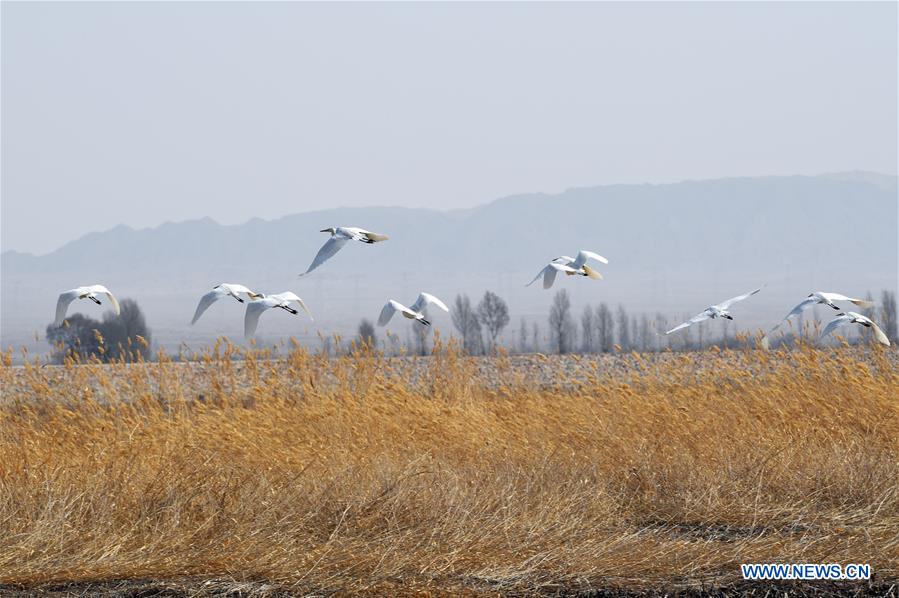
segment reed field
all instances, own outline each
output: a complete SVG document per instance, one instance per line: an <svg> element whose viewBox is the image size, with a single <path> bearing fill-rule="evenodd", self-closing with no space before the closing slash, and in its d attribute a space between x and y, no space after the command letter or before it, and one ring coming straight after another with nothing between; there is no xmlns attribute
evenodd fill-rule
<svg viewBox="0 0 899 598"><path fill-rule="evenodd" d="M219 344L192 363L172 361L13 367L8 353L0 374L0 593L94 592L149 588L187 595L371 594L563 594L594 591L633 593L745 588L738 565L752 562L871 563L874 582L833 582L832 591L884 593L899 580L899 377L895 352L880 347L727 351L586 357L504 356L473 359L439 343L430 358L389 358L364 349L340 358L315 355L294 346L277 354Z"/></svg>

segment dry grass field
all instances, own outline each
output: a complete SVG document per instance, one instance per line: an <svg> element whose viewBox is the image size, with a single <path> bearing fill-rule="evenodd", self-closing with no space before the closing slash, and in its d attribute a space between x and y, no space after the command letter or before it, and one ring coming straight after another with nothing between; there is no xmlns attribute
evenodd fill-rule
<svg viewBox="0 0 899 598"><path fill-rule="evenodd" d="M738 565L745 562L872 563L875 584L839 581L831 591L886 593L899 576L899 374L894 353L874 347L763 353L754 351L587 358L468 358L443 347L431 359L390 359L368 352L330 359L295 349L278 358L219 345L194 365L173 362L45 367L0 367L0 593L60 592L153 595L401 594L560 594L592 591L627 593L744 588Z"/></svg>

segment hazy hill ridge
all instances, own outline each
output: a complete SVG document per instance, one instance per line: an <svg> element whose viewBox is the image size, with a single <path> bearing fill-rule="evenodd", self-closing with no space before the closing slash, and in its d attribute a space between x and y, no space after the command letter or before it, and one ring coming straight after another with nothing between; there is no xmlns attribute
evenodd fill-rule
<svg viewBox="0 0 899 598"><path fill-rule="evenodd" d="M523 313L539 313L552 297L548 291L522 287L548 259L586 247L609 257L605 280L589 286L562 282L579 300L623 302L638 310L698 311L708 303L768 282L768 299L782 301L803 289L834 286L852 293L896 287L897 177L853 173L818 176L735 178L656 185L619 185L571 189L559 194L527 194L503 198L477 208L447 212L393 207L328 209L225 227L208 218L137 230L124 226L88 234L42 257L9 251L2 253L3 345L31 336L46 325L59 290L100 281L124 296L136 297L146 309L151 326L179 334L200 293L220 281L240 282L270 292L293 289L308 300L319 325L347 331L389 296L411 301L419 290L429 289L450 301L457 291L477 293L492 287ZM318 230L337 225L361 226L390 235L390 241L374 246L350 245L308 278L297 279L327 237ZM207 335L222 322L213 313ZM24 294L39 297L39 301L22 300ZM206 329L183 329L186 336Z"/></svg>

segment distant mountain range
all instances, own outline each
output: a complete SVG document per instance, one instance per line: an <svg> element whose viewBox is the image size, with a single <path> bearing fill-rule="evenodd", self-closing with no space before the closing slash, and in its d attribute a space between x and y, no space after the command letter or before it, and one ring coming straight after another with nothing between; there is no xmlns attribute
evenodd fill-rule
<svg viewBox="0 0 899 598"><path fill-rule="evenodd" d="M290 335L313 340L317 331L351 333L363 316L374 320L387 297L411 302L420 290L430 291L450 302L458 291L478 295L491 288L509 301L515 329L518 316L544 319L554 290L567 287L577 310L586 302L624 303L631 312L664 312L676 316L696 313L709 304L767 283L766 291L734 310L744 326L764 326L812 290L833 290L854 294L897 287L897 177L866 173L843 173L834 175L736 178L657 185L619 185L572 189L556 195L531 194L506 197L474 209L445 211L401 208L336 208L225 227L208 218L137 230L124 226L92 233L43 256L7 251L2 254L2 310L0 343L46 348L38 339L52 316L58 291L85 284L104 283L120 296L138 299L158 340L167 346L208 341L220 333L238 339L242 330L242 311L238 305L216 304L194 328L187 326L199 296L218 282L239 282L266 292L293 290L305 298L316 317L314 325L281 313L265 316L259 329L263 339ZM552 291L523 286L551 257L574 253L582 247L608 256L611 264L600 268L606 280L560 279ZM338 225L359 226L390 235L390 241L370 246L352 243L310 276L298 279L327 237L318 230ZM449 330L449 318L438 316L434 324ZM79 309L99 317L99 309L78 305Z"/></svg>

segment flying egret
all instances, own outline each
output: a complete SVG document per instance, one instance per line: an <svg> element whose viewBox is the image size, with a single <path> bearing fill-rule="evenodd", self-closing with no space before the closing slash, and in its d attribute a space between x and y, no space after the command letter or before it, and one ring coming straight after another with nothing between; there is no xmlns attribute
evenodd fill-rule
<svg viewBox="0 0 899 598"><path fill-rule="evenodd" d="M763 337L761 342L763 347L767 349L769 346L769 341L768 337L785 323L794 318L813 306L818 304L825 305L839 311L840 308L833 303L836 301L847 301L864 308L869 308L875 304L871 301L854 298L835 293L817 291L810 294L801 302L794 307L788 314Z"/></svg>
<svg viewBox="0 0 899 598"><path fill-rule="evenodd" d="M592 259L608 265L608 260L604 257L594 252L586 250L580 250L576 258L568 256L561 256L554 259L546 266L525 286L529 286L542 276L543 278L543 288L548 289L553 286L557 272L563 272L568 276L577 275L586 276L592 279L601 280L602 276L599 272L586 264L588 259Z"/></svg>
<svg viewBox="0 0 899 598"><path fill-rule="evenodd" d="M294 293L288 291L282 293L264 296L247 304L245 315L245 337L250 338L255 334L261 314L268 309L273 308L281 308L295 315L299 312L289 305L294 302L314 321L312 315L303 300Z"/></svg>
<svg viewBox="0 0 899 598"><path fill-rule="evenodd" d="M105 294L109 299L116 315L120 315L120 307L118 301L110 291L103 285L89 285L65 291L58 296L54 326L58 326L62 325L65 318L68 307L75 299L89 299L98 305L102 305L101 301L95 296L98 294Z"/></svg>
<svg viewBox="0 0 899 598"><path fill-rule="evenodd" d="M202 296L194 314L191 324L192 326L209 307L219 299L230 296L240 303L244 303L244 299L240 297L241 293L252 299L257 299L264 296L254 292L242 285L231 283L223 283L216 286L209 292Z"/></svg>
<svg viewBox="0 0 899 598"><path fill-rule="evenodd" d="M887 346L890 346L890 342L885 334L870 318L855 312L849 311L844 313L840 313L826 326L821 335L822 340L826 336L842 326L850 324L859 324L867 328L872 328L877 341Z"/></svg>
<svg viewBox="0 0 899 598"><path fill-rule="evenodd" d="M687 321L666 332L667 335L702 321L709 319L724 318L730 320L734 319L728 310L732 305L749 297L759 292L761 288L750 292L727 300L718 304L707 307L704 311L691 318Z"/></svg>
<svg viewBox="0 0 899 598"><path fill-rule="evenodd" d="M302 276L311 272L333 256L350 240L354 240L368 244L388 240L387 236L355 227L331 227L319 231L330 233L331 237L326 242L320 249L306 272L299 275Z"/></svg>
<svg viewBox="0 0 899 598"><path fill-rule="evenodd" d="M430 322L426 318L427 309L429 305L435 305L444 311L449 312L448 307L438 298L426 292L422 292L411 307L407 307L391 298L382 309L378 321L378 326L385 326L391 319L396 312L400 312L406 318L415 320L426 326L430 326Z"/></svg>

